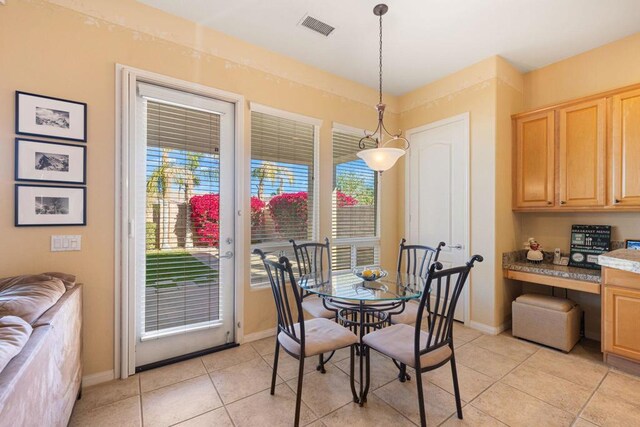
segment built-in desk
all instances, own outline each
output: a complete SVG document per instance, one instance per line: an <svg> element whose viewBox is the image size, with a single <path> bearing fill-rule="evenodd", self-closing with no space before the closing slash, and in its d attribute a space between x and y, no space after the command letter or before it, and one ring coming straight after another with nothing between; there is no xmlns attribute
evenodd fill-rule
<svg viewBox="0 0 640 427"><path fill-rule="evenodd" d="M503 257L503 273L505 278L555 287L595 294L601 294L601 271L588 269L565 266L561 266L546 262L538 264L516 259L505 254Z"/></svg>

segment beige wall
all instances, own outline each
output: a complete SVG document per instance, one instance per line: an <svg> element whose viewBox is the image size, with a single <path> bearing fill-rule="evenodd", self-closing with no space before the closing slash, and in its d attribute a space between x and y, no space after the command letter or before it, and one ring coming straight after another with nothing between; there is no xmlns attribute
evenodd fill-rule
<svg viewBox="0 0 640 427"><path fill-rule="evenodd" d="M525 103L523 111L529 110L621 87L640 83L640 32L633 35L528 73L524 75Z"/></svg>
<svg viewBox="0 0 640 427"><path fill-rule="evenodd" d="M500 306L506 292L496 254L498 247L510 245L515 231L510 205L505 209L504 200L508 191L510 198L510 179L505 183L501 181L505 174L510 174L510 166L500 169L497 175L497 162L508 156L502 150L510 148L510 131L506 127L510 111L520 106L522 83L519 74L498 57L492 57L401 97L400 102L400 123L403 129L407 130L466 112L470 114L470 207L471 215L470 234L471 242L470 253L484 255L485 261L474 268L470 283L470 320L490 327L496 327L503 323L505 314ZM401 196L398 233L404 235L404 197ZM405 183L404 161L398 167L399 188L403 190ZM498 99L508 98L509 104L497 110ZM503 228L507 228L500 239L496 239L497 231L503 232ZM496 227L500 220L500 230ZM499 118L498 113L505 117Z"/></svg>
<svg viewBox="0 0 640 427"><path fill-rule="evenodd" d="M511 315L511 303L521 292L521 286L519 282L508 280L503 277L502 264L502 253L511 251L518 247L518 234L520 223L518 216L512 212L512 150L513 144L511 115L521 109L524 102L522 74L503 59L499 57L498 68L498 75L504 77L497 79L496 132L496 184L495 188L496 196L495 238L496 238L494 263L495 267L496 300L495 313L499 325L509 322Z"/></svg>
<svg viewBox="0 0 640 427"><path fill-rule="evenodd" d="M333 121L360 128L370 128L375 120L376 91L195 25L130 0L84 2L55 0L65 7L42 1L12 1L0 8L0 142L0 157L4 165L0 168L0 199L5 201L0 207L0 231L6 244L0 248L0 276L56 270L75 273L86 285L84 304L84 343L85 375L108 371L114 367L114 292L118 284L114 274L114 195L117 178L115 174L115 63L122 64L244 95L247 102L245 109L245 149L249 148L249 101L322 119L320 158L320 236L330 235L332 174L331 129ZM13 126L15 89L80 101L88 102L88 226L79 227L15 228L13 224ZM384 174L382 186L382 262L388 269L394 266L397 247L397 171L392 170ZM244 333L249 334L275 327L275 314L269 289L251 290L247 282L243 284L245 291ZM82 252L50 253L49 240L51 234L82 234ZM389 97L388 125L398 127L398 116L393 113L395 98ZM242 253L247 257L248 245Z"/></svg>

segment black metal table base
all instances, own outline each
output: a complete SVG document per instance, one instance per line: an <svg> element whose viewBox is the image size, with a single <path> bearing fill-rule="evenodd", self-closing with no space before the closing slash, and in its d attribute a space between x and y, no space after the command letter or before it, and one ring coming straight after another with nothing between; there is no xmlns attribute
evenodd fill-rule
<svg viewBox="0 0 640 427"><path fill-rule="evenodd" d="M379 329L388 323L389 311L393 311L405 303L397 301L385 303L365 304L365 300L358 303L349 303L342 301L333 301L332 299L331 303L339 308L338 313L338 321L344 326L350 329L359 336L359 343L351 349L350 383L353 397L353 401L361 406L367 401L367 396L370 386L370 350L363 342L363 337L372 330ZM355 381L355 358L356 354L359 358L359 386L356 390ZM408 378L406 371L401 369L401 373Z"/></svg>

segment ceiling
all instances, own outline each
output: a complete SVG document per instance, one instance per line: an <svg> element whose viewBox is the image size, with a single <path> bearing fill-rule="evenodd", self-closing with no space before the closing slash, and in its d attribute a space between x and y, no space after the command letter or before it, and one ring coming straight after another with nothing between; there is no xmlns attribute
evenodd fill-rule
<svg viewBox="0 0 640 427"><path fill-rule="evenodd" d="M384 92L400 95L493 55L500 55L522 71L529 71L605 44L640 31L640 0L386 0L390 10L384 17ZM138 0L143 3L193 21L354 81L377 88L378 22L371 9L379 1L371 0ZM297 24L308 14L337 28L328 38Z"/></svg>

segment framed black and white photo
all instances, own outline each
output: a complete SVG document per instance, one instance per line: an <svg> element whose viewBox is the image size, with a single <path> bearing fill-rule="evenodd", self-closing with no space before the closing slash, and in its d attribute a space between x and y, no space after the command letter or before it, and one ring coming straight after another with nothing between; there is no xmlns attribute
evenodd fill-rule
<svg viewBox="0 0 640 427"><path fill-rule="evenodd" d="M23 135L40 136L75 141L86 142L87 104L79 102L16 91L16 133Z"/></svg>
<svg viewBox="0 0 640 427"><path fill-rule="evenodd" d="M31 185L15 184L15 226L52 226L75 225L86 225L86 187L37 186Z"/></svg>
<svg viewBox="0 0 640 427"><path fill-rule="evenodd" d="M35 181L77 184L86 184L86 147L82 146L16 138L15 145L15 180L20 181Z"/></svg>

